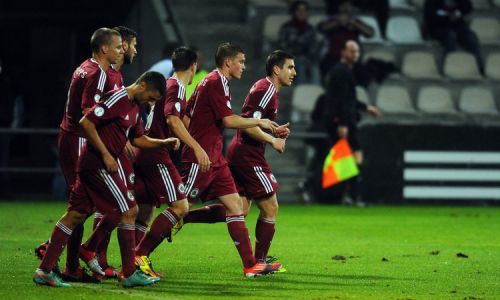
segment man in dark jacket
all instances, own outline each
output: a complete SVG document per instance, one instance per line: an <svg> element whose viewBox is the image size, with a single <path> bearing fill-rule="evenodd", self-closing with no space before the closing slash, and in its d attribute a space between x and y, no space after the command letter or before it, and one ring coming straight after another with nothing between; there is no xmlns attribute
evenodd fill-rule
<svg viewBox="0 0 500 300"><path fill-rule="evenodd" d="M362 163L363 157L357 134L357 123L361 120L360 112L364 111L375 117L379 117L380 113L377 107L360 102L356 96L356 83L353 74L352 69L354 65L358 60L360 55L360 49L358 43L352 40L349 40L343 44L341 51L341 60L331 70L327 78L326 85L325 118L325 127L334 144L341 138L346 138L353 151L354 156L358 165ZM347 202L355 202L356 204L363 205L360 196L360 189L361 175L347 181L346 183L351 199L347 198Z"/></svg>

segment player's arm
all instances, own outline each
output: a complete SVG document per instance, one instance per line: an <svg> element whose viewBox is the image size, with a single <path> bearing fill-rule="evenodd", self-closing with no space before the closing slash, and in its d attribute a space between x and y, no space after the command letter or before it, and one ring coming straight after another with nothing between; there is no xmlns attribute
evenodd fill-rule
<svg viewBox="0 0 500 300"><path fill-rule="evenodd" d="M164 147L168 147L174 150L178 150L180 146L180 142L179 139L175 138L159 139L151 138L145 135L140 136L132 139L131 142L133 146L140 148L146 149L150 149Z"/></svg>
<svg viewBox="0 0 500 300"><path fill-rule="evenodd" d="M267 119L245 118L234 114L225 117L222 119L224 127L228 128L237 129L244 129L258 126L259 128L270 130L274 135L274 133L279 125L273 121Z"/></svg>
<svg viewBox="0 0 500 300"><path fill-rule="evenodd" d="M84 116L79 123L85 132L88 140L96 150L100 153L104 163L108 172L117 172L118 168L117 163L113 156L111 155L106 147L102 141L97 131L95 124Z"/></svg>
<svg viewBox="0 0 500 300"><path fill-rule="evenodd" d="M178 116L174 115L167 115L167 123L170 128L179 139L190 148L193 149L195 155L200 166L201 171L205 172L209 170L211 162L207 154L203 148L199 144L189 133L184 124Z"/></svg>
<svg viewBox="0 0 500 300"><path fill-rule="evenodd" d="M250 128L242 129L246 134L252 138L261 142L266 143L270 145L279 153L283 153L285 148L285 139L279 138L274 137L266 133L259 127L254 127Z"/></svg>

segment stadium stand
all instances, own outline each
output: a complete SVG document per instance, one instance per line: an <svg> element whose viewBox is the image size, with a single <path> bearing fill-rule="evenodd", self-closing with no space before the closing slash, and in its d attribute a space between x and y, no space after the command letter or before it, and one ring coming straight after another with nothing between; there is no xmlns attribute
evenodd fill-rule
<svg viewBox="0 0 500 300"><path fill-rule="evenodd" d="M374 36L370 38L369 38L362 36L360 37L360 41L363 43L374 43L379 44L384 42L384 40L381 34L380 29L378 23L374 17L369 15L362 15L358 17L358 18L365 23L374 29Z"/></svg>
<svg viewBox="0 0 500 300"><path fill-rule="evenodd" d="M396 16L390 18L387 25L387 29L386 36L388 40L396 44L423 44L422 36L419 25L416 19L412 16Z"/></svg>
<svg viewBox="0 0 500 300"><path fill-rule="evenodd" d="M485 86L467 86L462 89L459 100L459 110L468 114L479 115L498 115L499 112L495 104L494 94L490 88Z"/></svg>
<svg viewBox="0 0 500 300"><path fill-rule="evenodd" d="M378 88L376 99L376 104L379 108L384 114L390 114L413 115L417 113L412 103L409 92L406 87L398 85L384 85Z"/></svg>
<svg viewBox="0 0 500 300"><path fill-rule="evenodd" d="M364 87L360 86L356 86L356 93L357 99L366 104L371 104L370 97L367 90Z"/></svg>
<svg viewBox="0 0 500 300"><path fill-rule="evenodd" d="M487 58L486 60L485 67L485 72L487 77L494 80L500 80L500 52L495 52L497 53L490 53Z"/></svg>
<svg viewBox="0 0 500 300"><path fill-rule="evenodd" d="M436 62L433 54L429 52L417 51L410 51L405 54L402 63L402 73L406 76L413 79L442 79L442 76L439 74Z"/></svg>
<svg viewBox="0 0 500 300"><path fill-rule="evenodd" d="M293 91L292 98L292 117L291 115L292 122L297 122L308 123L310 114L313 109L317 99L323 92L324 94L324 89L320 85L310 84L303 84L295 87Z"/></svg>
<svg viewBox="0 0 500 300"><path fill-rule="evenodd" d="M500 44L500 21L493 17L476 16L472 19L470 27L477 35L481 44Z"/></svg>
<svg viewBox="0 0 500 300"><path fill-rule="evenodd" d="M454 105L450 91L446 87L442 86L431 85L433 86L425 86L421 87L418 93L417 104L418 110L425 114L453 115L457 114L457 111Z"/></svg>

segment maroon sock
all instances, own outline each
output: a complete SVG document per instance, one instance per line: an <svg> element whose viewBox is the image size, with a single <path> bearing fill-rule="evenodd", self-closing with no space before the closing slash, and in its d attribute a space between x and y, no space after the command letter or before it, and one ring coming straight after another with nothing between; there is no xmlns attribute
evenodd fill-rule
<svg viewBox="0 0 500 300"><path fill-rule="evenodd" d="M153 222L149 231L142 240L136 248L136 255L142 256L144 255L148 256L163 240L168 232L170 232L172 227L178 222L179 218L170 208L168 208L158 215Z"/></svg>
<svg viewBox="0 0 500 300"><path fill-rule="evenodd" d="M99 223L101 221L104 216L104 215L98 212L96 212L94 217L93 226L93 230L95 230Z"/></svg>
<svg viewBox="0 0 500 300"><path fill-rule="evenodd" d="M275 223L276 222L260 218L259 217L256 224L255 235L256 239L255 244L255 257L257 260L266 258L275 232Z"/></svg>
<svg viewBox="0 0 500 300"><path fill-rule="evenodd" d="M245 268L252 267L255 263L255 259L252 252L252 249L248 231L245 225L244 216L242 215L238 215L236 216L226 216L226 222L229 233L237 249L242 260L242 262Z"/></svg>
<svg viewBox="0 0 500 300"><path fill-rule="evenodd" d="M121 217L117 214L106 214L102 219L86 242L83 245L84 248L91 251L96 252L100 243L110 237L112 231L117 225Z"/></svg>
<svg viewBox="0 0 500 300"><path fill-rule="evenodd" d="M111 232L110 231L108 235L102 239L97 248L96 252L98 257L99 265L104 269L108 267L109 267L109 265L107 259L107 251L109 244L111 236Z"/></svg>
<svg viewBox="0 0 500 300"><path fill-rule="evenodd" d="M184 217L184 223L211 223L224 222L226 219L226 212L223 204L214 204L206 206L190 211L186 217Z"/></svg>
<svg viewBox="0 0 500 300"><path fill-rule="evenodd" d="M122 264L122 268L123 276L126 278L130 277L135 271L134 257L135 255L134 251L135 239L135 224L127 224L119 223L118 226L117 232L120 249Z"/></svg>
<svg viewBox="0 0 500 300"><path fill-rule="evenodd" d="M68 241L73 231L63 224L58 221L55 226L49 241L49 245L42 261L39 267L41 269L45 272L51 272Z"/></svg>
<svg viewBox="0 0 500 300"><path fill-rule="evenodd" d="M67 271L71 273L76 272L79 266L80 266L79 261L79 251L84 231L83 223L76 226L73 230L71 235L68 240L67 245L67 250L66 265Z"/></svg>
<svg viewBox="0 0 500 300"><path fill-rule="evenodd" d="M136 246L141 242L147 230L148 226L147 224L141 221L137 221L136 219L135 226L135 230L136 228L135 234Z"/></svg>

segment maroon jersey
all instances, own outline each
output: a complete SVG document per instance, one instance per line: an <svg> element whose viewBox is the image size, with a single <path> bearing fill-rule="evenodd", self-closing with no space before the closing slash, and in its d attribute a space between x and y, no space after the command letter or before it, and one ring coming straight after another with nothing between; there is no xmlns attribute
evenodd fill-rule
<svg viewBox="0 0 500 300"><path fill-rule="evenodd" d="M271 81L266 77L256 82L249 91L242 109L241 117L252 118L264 118L274 121L276 117L279 106L279 94ZM258 165L265 163L265 144L252 138L239 129L233 138L228 151L228 158L231 165L245 166Z"/></svg>
<svg viewBox="0 0 500 300"><path fill-rule="evenodd" d="M103 94L106 90L107 74L94 59L87 59L74 71L68 93L64 116L60 126L61 129L76 135L83 136L83 132L79 125L79 122L82 117L82 110L86 108L90 108L96 104L101 98Z"/></svg>
<svg viewBox="0 0 500 300"><path fill-rule="evenodd" d="M95 125L100 138L110 153L115 159L122 153L128 138L132 139L142 136L142 123L139 114L139 107L129 99L126 88L123 88L106 94L101 101L85 114L85 117ZM105 168L101 155L91 144L87 142L82 151L77 167L78 171Z"/></svg>
<svg viewBox="0 0 500 300"><path fill-rule="evenodd" d="M198 142L208 155L212 163L211 166L215 167L227 165L227 162L222 153L223 145L223 126L222 119L233 114L231 107L231 96L227 78L217 70L214 70L205 77L197 86L194 93L190 99L187 110L188 115L191 119L189 128L189 132L194 139ZM184 146L182 154L182 162L197 162L196 158L192 149Z"/></svg>
<svg viewBox="0 0 500 300"><path fill-rule="evenodd" d="M116 90L121 88L124 87L122 73L114 68L112 64L106 71L106 74L108 78L105 88L105 92L106 91Z"/></svg>
<svg viewBox="0 0 500 300"><path fill-rule="evenodd" d="M186 101L185 97L186 91L184 86L176 79L171 77L166 80L167 90L166 96L159 101L158 100L152 108L147 120L145 128L145 134L153 138L164 139L175 135L170 130L166 122L166 120L169 115L173 115L182 118L186 108ZM161 163L168 164L171 160L169 154L169 150L164 147L153 149L139 149L136 159L136 165L149 165Z"/></svg>

